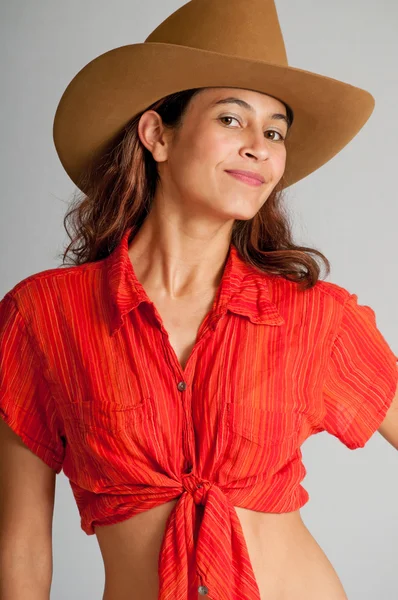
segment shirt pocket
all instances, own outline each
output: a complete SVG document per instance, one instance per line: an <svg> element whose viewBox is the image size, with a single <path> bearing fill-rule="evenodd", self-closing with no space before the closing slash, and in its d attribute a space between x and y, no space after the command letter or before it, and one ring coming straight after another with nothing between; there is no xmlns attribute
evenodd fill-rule
<svg viewBox="0 0 398 600"><path fill-rule="evenodd" d="M227 404L227 419L229 428L235 433L249 441L254 443L259 446L288 444L290 448L298 439L302 417L300 413L296 410L289 410L267 409L234 402Z"/></svg>
<svg viewBox="0 0 398 600"><path fill-rule="evenodd" d="M98 401L92 400L88 401L74 402L64 406L62 410L65 422L67 428L74 430L75 428L85 431L93 431L98 430L103 432L116 433L121 433L125 431L129 431L134 424L153 416L149 397L144 397L139 399L135 398L133 402L115 403L111 401Z"/></svg>
<svg viewBox="0 0 398 600"><path fill-rule="evenodd" d="M134 404L117 404L107 401L100 402L93 400L69 404L63 408L65 429L67 442L64 470L65 474L81 487L101 493L120 485L131 485L142 480L144 465L152 465L162 460L165 453L158 436L159 423L152 397L135 398Z"/></svg>
<svg viewBox="0 0 398 600"><path fill-rule="evenodd" d="M246 477L271 476L285 467L298 456L299 446L299 434L302 421L302 414L295 410L265 409L235 402L227 403L227 414L228 440L225 455L225 466L231 477Z"/></svg>
<svg viewBox="0 0 398 600"><path fill-rule="evenodd" d="M111 478L118 481L137 482L142 481L143 471L151 471L164 472L175 469L174 462L180 462L179 457L175 455L176 432L171 425L172 436L170 436L169 423L165 425L164 420L159 411L159 404L155 395L144 395L140 400L135 393L134 400L130 405L124 397L123 404L106 401L93 401L74 404L69 416L69 441L79 455L85 457L92 470L98 473L105 473L107 481Z"/></svg>

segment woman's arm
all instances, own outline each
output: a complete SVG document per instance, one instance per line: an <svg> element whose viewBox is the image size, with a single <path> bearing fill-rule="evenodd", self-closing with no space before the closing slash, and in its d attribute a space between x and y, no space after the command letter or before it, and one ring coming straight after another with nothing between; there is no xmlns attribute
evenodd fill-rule
<svg viewBox="0 0 398 600"><path fill-rule="evenodd" d="M56 473L30 450L0 417L0 600L49 600L52 577L52 526L54 503Z"/></svg>
<svg viewBox="0 0 398 600"><path fill-rule="evenodd" d="M392 402L382 423L378 430L378 431L392 446L398 450L398 386L397 390Z"/></svg>

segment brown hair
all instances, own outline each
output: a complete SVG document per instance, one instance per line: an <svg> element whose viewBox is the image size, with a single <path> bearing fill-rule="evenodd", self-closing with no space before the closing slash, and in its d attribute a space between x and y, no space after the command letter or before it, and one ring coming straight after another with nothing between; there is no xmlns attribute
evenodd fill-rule
<svg viewBox="0 0 398 600"><path fill-rule="evenodd" d="M137 129L141 115L147 110L154 110L159 113L165 126L175 130L181 127L183 118L190 101L202 88L196 88L175 93L159 100L132 118L97 160L93 160L78 184L84 193L79 190L74 194L72 203L64 218L64 226L71 241L63 253L63 266L76 265L97 261L108 256L120 241L127 227L134 227L134 233L139 229L150 210L152 201L159 178L156 161L140 140ZM319 278L320 267L310 253L317 255L325 264L327 275L330 271L330 262L319 250L293 244L291 226L284 204L283 176L256 215L251 220L235 220L232 231L231 240L245 261L261 271L278 275L290 280L299 282L302 289L312 288ZM290 126L293 120L293 111L285 104ZM75 236L69 234L67 223L69 220ZM66 259L69 252L75 256L68 263Z"/></svg>

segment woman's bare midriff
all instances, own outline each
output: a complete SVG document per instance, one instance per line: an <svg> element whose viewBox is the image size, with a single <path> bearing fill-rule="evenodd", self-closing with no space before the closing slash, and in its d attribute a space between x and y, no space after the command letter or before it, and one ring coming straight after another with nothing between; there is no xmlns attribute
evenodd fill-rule
<svg viewBox="0 0 398 600"><path fill-rule="evenodd" d="M235 507L241 523L253 569L260 591L261 600L344 600L348 600L341 582L332 565L303 522L299 511L281 514L258 512L239 507ZM104 562L105 574L105 588L102 600L157 600L159 587L158 572L158 558L167 518L178 500L173 500L117 524L98 527L95 530ZM198 595L198 600L203 600L204 596Z"/></svg>

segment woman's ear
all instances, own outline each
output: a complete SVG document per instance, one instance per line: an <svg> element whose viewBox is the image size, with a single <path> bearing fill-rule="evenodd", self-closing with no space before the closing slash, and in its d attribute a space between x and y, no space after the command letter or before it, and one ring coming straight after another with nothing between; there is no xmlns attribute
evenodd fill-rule
<svg viewBox="0 0 398 600"><path fill-rule="evenodd" d="M139 121L137 131L142 144L150 151L153 157L156 162L163 162L167 160L170 137L163 123L161 116L155 110L149 110L144 112Z"/></svg>

